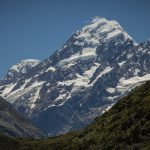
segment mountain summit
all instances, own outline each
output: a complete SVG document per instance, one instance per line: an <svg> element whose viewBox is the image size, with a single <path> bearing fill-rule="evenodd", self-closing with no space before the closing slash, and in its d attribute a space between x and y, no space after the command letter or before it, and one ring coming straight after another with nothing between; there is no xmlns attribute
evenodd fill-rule
<svg viewBox="0 0 150 150"><path fill-rule="evenodd" d="M33 123L50 135L56 135L80 128L90 123L96 116L100 115L109 109L121 97L127 94L134 87L150 79L150 49L147 43L141 44L137 44L123 29L116 21L110 21L104 18L95 17L90 23L79 30L71 36L61 49L57 51L47 59L39 63L34 67L14 80L10 80L6 77L5 79L0 81L0 94L2 95L18 109L21 113L25 114L32 119Z"/></svg>
<svg viewBox="0 0 150 150"><path fill-rule="evenodd" d="M27 73L27 71L30 67L30 69L37 65L40 61L35 59L27 59L23 60L19 63L17 65L13 65L10 69L11 71L15 71L19 73Z"/></svg>
<svg viewBox="0 0 150 150"><path fill-rule="evenodd" d="M23 60L20 62L16 64L11 67L10 68L7 73L5 77L7 81L10 80L16 80L17 77L18 79L18 77L23 75L24 74L28 73L30 69L31 69L37 65L39 62L40 64L40 61L35 59L27 59Z"/></svg>
<svg viewBox="0 0 150 150"><path fill-rule="evenodd" d="M89 25L84 26L81 30L77 31L76 36L77 39L80 40L86 44L90 44L94 46L99 44L100 41L107 42L111 42L109 41L113 40L119 36L124 36L125 39L132 39L123 29L119 24L118 22L113 20L113 21L106 20L105 18L95 17L91 22Z"/></svg>

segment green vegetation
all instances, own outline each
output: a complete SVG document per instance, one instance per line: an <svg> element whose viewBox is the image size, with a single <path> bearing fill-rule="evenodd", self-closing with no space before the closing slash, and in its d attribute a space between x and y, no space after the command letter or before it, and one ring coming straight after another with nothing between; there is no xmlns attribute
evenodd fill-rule
<svg viewBox="0 0 150 150"><path fill-rule="evenodd" d="M95 119L93 123L84 129L76 132L72 132L64 135L47 139L37 140L21 139L11 138L0 136L0 148L7 150L150 150L150 82L147 82L146 84L135 89L127 96L122 99L107 112L102 116Z"/></svg>

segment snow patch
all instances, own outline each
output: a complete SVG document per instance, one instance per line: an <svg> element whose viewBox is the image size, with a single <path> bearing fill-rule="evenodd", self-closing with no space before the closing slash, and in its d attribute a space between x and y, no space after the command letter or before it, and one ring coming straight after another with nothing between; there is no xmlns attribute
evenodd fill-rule
<svg viewBox="0 0 150 150"><path fill-rule="evenodd" d="M19 73L26 73L27 71L27 67L33 68L35 66L40 63L40 61L35 59L25 59L27 60L22 60L21 62L17 64L12 66L10 69L10 71L13 70Z"/></svg>
<svg viewBox="0 0 150 150"><path fill-rule="evenodd" d="M137 67L134 72L134 76L137 76L140 71Z"/></svg>
<svg viewBox="0 0 150 150"><path fill-rule="evenodd" d="M75 87L86 87L91 85L89 84L91 77L92 77L96 70L100 65L101 64L95 63L94 66L93 66L89 69L84 72L82 77L80 74L76 73L76 78L71 80L67 80L62 82L58 82L58 85L63 85L68 86L73 85Z"/></svg>
<svg viewBox="0 0 150 150"><path fill-rule="evenodd" d="M110 105L103 111L102 110L102 114L106 112L111 109L114 104L114 103Z"/></svg>
<svg viewBox="0 0 150 150"><path fill-rule="evenodd" d="M55 68L51 66L52 67L50 67L44 72L49 72L50 71L54 72L56 69Z"/></svg>
<svg viewBox="0 0 150 150"><path fill-rule="evenodd" d="M42 86L38 88L34 94L33 98L32 96L31 99L30 104L29 104L31 109L32 109L37 105L35 103L36 101L39 97L40 91L42 87Z"/></svg>
<svg viewBox="0 0 150 150"><path fill-rule="evenodd" d="M115 88L107 88L106 90L108 91L106 92L113 93L115 92Z"/></svg>
<svg viewBox="0 0 150 150"><path fill-rule="evenodd" d="M97 56L96 53L96 48L84 48L82 51L82 53L77 53L73 55L72 55L68 58L60 61L57 65L57 66L62 67L66 65L72 63L70 64L74 64L76 61L81 60L87 60L95 58Z"/></svg>
<svg viewBox="0 0 150 150"><path fill-rule="evenodd" d="M77 31L77 35L74 37L79 40L78 45L81 41L82 44L84 40L84 44L85 43L94 47L96 47L99 43L99 42L103 40L103 41L108 42L117 37L119 36L117 35L123 34L125 39L132 39L123 29L119 24L118 22L113 20L111 21L104 19L106 18L97 17L95 18L90 23L90 24L83 27L81 30Z"/></svg>
<svg viewBox="0 0 150 150"><path fill-rule="evenodd" d="M7 85L6 86L4 90L3 89L2 95L3 97L7 97L7 96L12 90L15 86L17 84L12 84L14 83ZM0 87L1 88L3 88L3 86Z"/></svg>
<svg viewBox="0 0 150 150"><path fill-rule="evenodd" d="M132 57L134 55L131 53L127 55L127 57L128 59Z"/></svg>
<svg viewBox="0 0 150 150"><path fill-rule="evenodd" d="M121 61L123 62L118 63L121 68L125 62L126 64L126 61Z"/></svg>
<svg viewBox="0 0 150 150"><path fill-rule="evenodd" d="M150 74L147 74L141 77L137 76L136 76L129 79L122 78L120 79L118 84L117 85L116 89L117 91L122 93L122 94L126 92L127 91L129 91L138 85L140 85L142 83L150 80Z"/></svg>
<svg viewBox="0 0 150 150"><path fill-rule="evenodd" d="M31 86L26 88L25 85L26 87L27 83L29 83L31 79L32 78L28 79L27 79L23 85L21 87L7 95L6 100L10 102L10 103L14 103L18 98L27 93L30 92L30 91L35 89L43 85L44 81L38 82L39 81L34 82Z"/></svg>
<svg viewBox="0 0 150 150"><path fill-rule="evenodd" d="M113 68L112 68L109 66L105 68L96 78L92 83L92 85L96 83L96 81L104 75L110 72Z"/></svg>

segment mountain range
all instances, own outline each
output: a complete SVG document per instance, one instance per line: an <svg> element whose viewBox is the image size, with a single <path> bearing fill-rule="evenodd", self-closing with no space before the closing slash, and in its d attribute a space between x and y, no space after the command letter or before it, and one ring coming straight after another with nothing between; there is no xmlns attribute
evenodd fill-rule
<svg viewBox="0 0 150 150"><path fill-rule="evenodd" d="M134 41L121 26L117 21L107 19L99 17L94 17L91 22L75 32L61 48L48 58L42 61L34 60L30 59L21 61L21 62L11 67L3 79L0 80L0 95L13 105L15 109L32 120L32 123L49 135L58 135L84 127L92 121L98 116L109 110L120 98L126 95L135 87L149 80L150 80L150 41L144 42L139 44Z"/></svg>
<svg viewBox="0 0 150 150"><path fill-rule="evenodd" d="M137 87L133 90L125 97L118 101L109 111L104 113L101 117L97 117L92 123L85 128L81 130L73 132L68 133L64 135L53 137L46 139L37 140L33 139L21 139L13 138L2 136L0 136L0 147L6 150L60 150L58 149L65 150L123 150L150 150L150 81L145 84L141 86Z"/></svg>

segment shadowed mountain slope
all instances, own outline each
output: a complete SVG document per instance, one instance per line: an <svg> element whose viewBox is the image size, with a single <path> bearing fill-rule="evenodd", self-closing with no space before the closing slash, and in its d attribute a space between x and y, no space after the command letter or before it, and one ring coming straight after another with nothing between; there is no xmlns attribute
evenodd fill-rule
<svg viewBox="0 0 150 150"><path fill-rule="evenodd" d="M10 103L6 102L1 96L0 99L0 134L2 134L15 137L31 137L38 138L42 137L42 133L40 133L40 130L36 128L19 114L18 113L13 107Z"/></svg>

